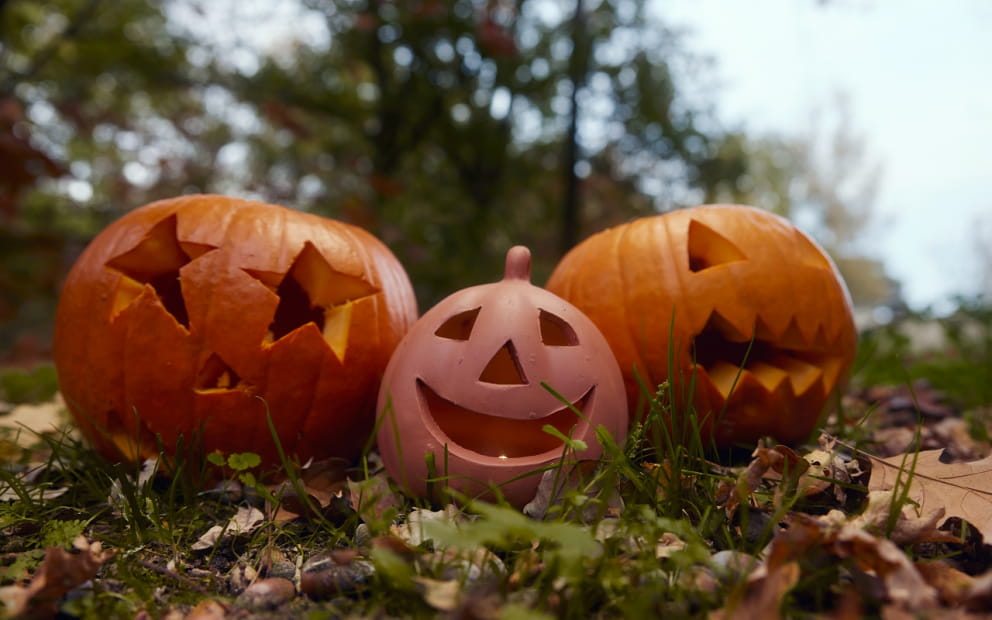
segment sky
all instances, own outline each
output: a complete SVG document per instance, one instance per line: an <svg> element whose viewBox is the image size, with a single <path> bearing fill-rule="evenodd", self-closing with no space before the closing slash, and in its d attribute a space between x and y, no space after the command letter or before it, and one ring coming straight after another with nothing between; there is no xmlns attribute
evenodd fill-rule
<svg viewBox="0 0 992 620"><path fill-rule="evenodd" d="M904 299L915 309L947 310L954 295L990 290L991 272L979 259L979 240L992 245L992 35L992 0L653 0L653 7L668 24L687 28L686 45L695 52L713 55L718 88L716 106L722 122L742 124L748 131L796 134L808 129L814 110L830 105L840 93L847 98L853 128L864 137L869 157L881 163L882 175L866 250L884 262L887 272L902 283Z"/></svg>
<svg viewBox="0 0 992 620"><path fill-rule="evenodd" d="M716 82L714 103L721 121L729 127L740 127L755 137L767 131L785 137L800 135L814 128L814 114L835 108L839 95L846 100L853 130L864 138L868 162L880 164L882 173L870 228L863 237L863 252L882 260L889 275L900 281L904 298L912 308L951 311L955 294L973 295L983 290L992 295L992 265L981 263L978 245L992 246L992 77L992 8L992 0L648 0L648 6L665 23L685 31L683 45L691 52L713 56L715 63L703 83ZM310 19L296 2L247 2L230 0L207 5L225 15L239 14L241 27L232 31L208 27L212 20L179 15L195 32L197 23L208 29L203 34L228 46L240 39L263 45L289 37L302 39L313 45L327 44L322 18ZM243 50L229 59L249 72L257 67L257 56Z"/></svg>

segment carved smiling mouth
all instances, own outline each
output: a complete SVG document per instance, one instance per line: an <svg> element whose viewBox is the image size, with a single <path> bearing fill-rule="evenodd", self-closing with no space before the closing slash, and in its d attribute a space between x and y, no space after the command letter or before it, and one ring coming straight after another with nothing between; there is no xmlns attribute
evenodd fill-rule
<svg viewBox="0 0 992 620"><path fill-rule="evenodd" d="M570 407L566 406L548 415L539 418L523 420L506 418L475 412L444 399L418 378L417 386L429 415L452 444L486 456L502 458L514 458L538 455L553 450L561 451L563 441L543 430L544 425L549 424L568 437L574 427L582 421ZM579 411L584 411L594 392L594 385L583 396L572 404Z"/></svg>

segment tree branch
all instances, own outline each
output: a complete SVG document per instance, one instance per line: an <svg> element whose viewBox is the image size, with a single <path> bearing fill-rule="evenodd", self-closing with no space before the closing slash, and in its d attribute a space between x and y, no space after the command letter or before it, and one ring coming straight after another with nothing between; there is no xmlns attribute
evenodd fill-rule
<svg viewBox="0 0 992 620"><path fill-rule="evenodd" d="M563 255L578 242L581 204L580 185L575 169L579 159L578 130L579 108L578 95L586 80L588 70L589 54L583 0L576 0L576 7L572 22L572 36L573 52L569 64L569 73L568 78L572 86L570 97L570 113L568 129L566 134L562 173L564 177L565 191L562 207L562 218L559 242L559 250Z"/></svg>
<svg viewBox="0 0 992 620"><path fill-rule="evenodd" d="M12 72L0 83L0 92L12 92L17 83L29 80L38 75L55 55L62 43L77 36L80 31L87 21L91 19L101 0L89 0L69 21L63 31L56 36L42 49L36 54L26 70L20 73ZM6 0L0 0L0 9L2 9Z"/></svg>

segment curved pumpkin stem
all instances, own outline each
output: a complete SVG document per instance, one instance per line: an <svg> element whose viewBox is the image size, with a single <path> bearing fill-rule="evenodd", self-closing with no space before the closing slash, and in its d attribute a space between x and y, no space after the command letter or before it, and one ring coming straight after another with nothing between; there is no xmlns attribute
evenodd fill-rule
<svg viewBox="0 0 992 620"><path fill-rule="evenodd" d="M518 245L510 248L507 253L505 267L504 280L522 280L530 282L531 276L531 255L530 251L526 246Z"/></svg>

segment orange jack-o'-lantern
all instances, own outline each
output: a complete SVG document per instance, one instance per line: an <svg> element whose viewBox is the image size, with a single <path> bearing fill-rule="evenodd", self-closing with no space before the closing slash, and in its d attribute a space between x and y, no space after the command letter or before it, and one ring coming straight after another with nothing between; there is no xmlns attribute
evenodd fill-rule
<svg viewBox="0 0 992 620"><path fill-rule="evenodd" d="M413 290L401 265L384 245L366 231L339 222L277 206L217 196L198 195L157 202L132 211L110 225L93 240L70 271L61 294L55 325L54 356L61 390L82 431L102 454L111 459L144 457L157 453L157 435L170 458L180 439L208 451L256 452L270 465L278 456L265 415L270 415L284 450L298 457L356 457L372 432L379 381L389 356L417 315Z"/></svg>
<svg viewBox="0 0 992 620"><path fill-rule="evenodd" d="M694 385L694 406L706 432L719 445L752 442L766 433L786 442L801 440L813 431L830 393L842 382L854 359L857 341L849 294L831 259L806 235L784 219L763 210L743 206L709 205L636 220L589 237L565 256L553 272L546 287L576 305L596 323L613 348L624 375L633 412L641 395L637 374L648 386L670 380L679 397Z"/></svg>
<svg viewBox="0 0 992 620"><path fill-rule="evenodd" d="M482 494L489 485L497 485L507 500L519 506L533 498L542 468L563 458L564 441L543 429L547 425L587 446L568 458L595 459L602 453L594 431L601 424L620 442L626 435L628 416L621 373L608 345L591 321L566 301L530 283L530 252L520 245L508 251L503 281L464 289L442 300L416 323L398 347L387 368L380 391L378 444L388 472L412 493L424 496L447 485L471 496ZM441 478L432 487L428 480L433 476Z"/></svg>

